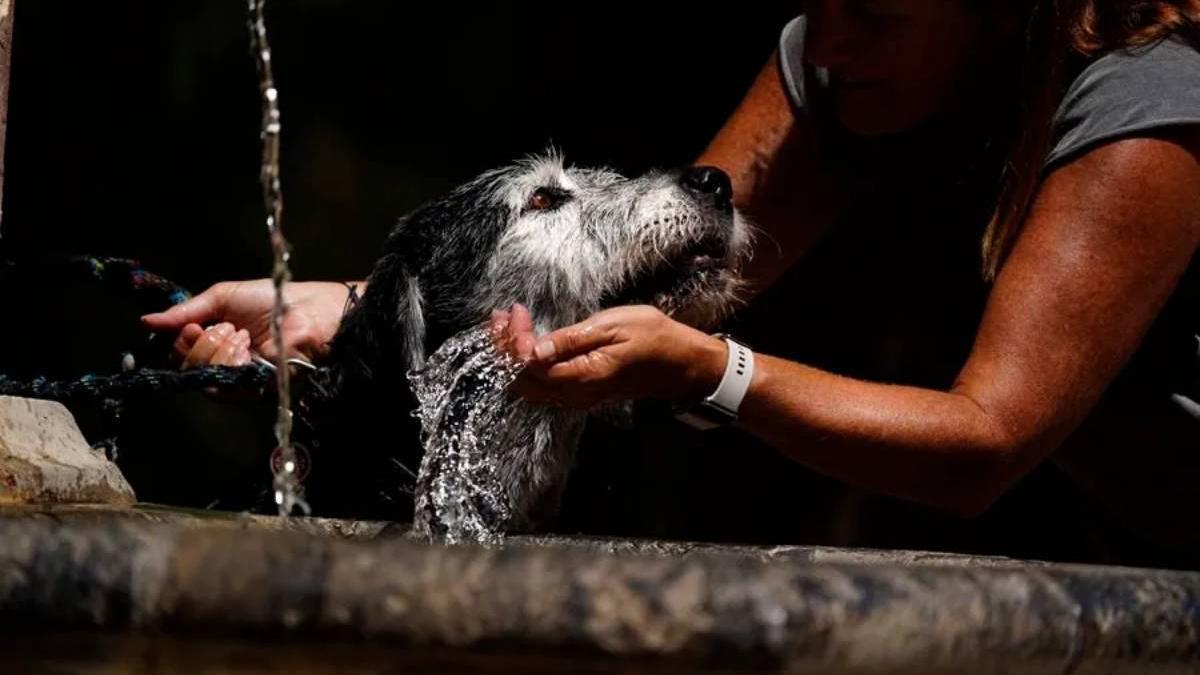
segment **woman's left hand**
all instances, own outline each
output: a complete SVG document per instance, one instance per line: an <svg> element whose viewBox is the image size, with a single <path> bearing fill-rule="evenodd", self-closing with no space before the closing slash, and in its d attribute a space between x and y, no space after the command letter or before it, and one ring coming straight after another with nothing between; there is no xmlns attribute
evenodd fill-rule
<svg viewBox="0 0 1200 675"><path fill-rule="evenodd" d="M518 392L528 400L574 408L586 408L608 402L648 398L675 400L698 400L715 390L725 369L727 345L723 341L671 319L657 309L649 306L627 306L604 310L581 322L537 337L528 310L515 304L510 311L493 313L492 328L498 347L527 364L516 384Z"/></svg>

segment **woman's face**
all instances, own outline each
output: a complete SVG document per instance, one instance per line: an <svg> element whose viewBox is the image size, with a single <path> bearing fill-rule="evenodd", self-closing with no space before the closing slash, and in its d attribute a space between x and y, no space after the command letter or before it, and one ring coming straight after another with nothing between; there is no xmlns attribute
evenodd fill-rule
<svg viewBox="0 0 1200 675"><path fill-rule="evenodd" d="M906 130L932 117L936 112L951 104L989 44L994 44L994 30L987 30L983 15L963 0L810 0L803 4L808 17L805 59L812 64L829 70L835 113L842 124L853 133L875 135Z"/></svg>

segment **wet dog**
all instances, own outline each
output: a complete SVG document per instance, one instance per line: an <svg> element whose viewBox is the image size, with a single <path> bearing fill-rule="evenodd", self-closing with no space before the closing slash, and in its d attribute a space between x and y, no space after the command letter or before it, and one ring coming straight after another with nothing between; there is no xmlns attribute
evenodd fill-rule
<svg viewBox="0 0 1200 675"><path fill-rule="evenodd" d="M313 469L306 485L310 503L323 515L399 519L411 503L401 489L413 485L421 453L418 422L410 415L416 404L406 377L452 336L486 321L493 311L520 302L530 308L539 333L579 321L602 308L625 304L652 304L677 319L702 328L714 324L733 307L739 286L737 269L748 249L749 230L733 207L729 177L715 168L692 167L629 178L608 170L567 167L558 156L548 154L490 171L404 217L389 235L360 303L348 313L332 344L319 397L303 410L318 431L312 440ZM500 462L499 473L511 512L501 527L523 530L552 509L565 480L582 425L567 415L547 414L526 447L514 448Z"/></svg>

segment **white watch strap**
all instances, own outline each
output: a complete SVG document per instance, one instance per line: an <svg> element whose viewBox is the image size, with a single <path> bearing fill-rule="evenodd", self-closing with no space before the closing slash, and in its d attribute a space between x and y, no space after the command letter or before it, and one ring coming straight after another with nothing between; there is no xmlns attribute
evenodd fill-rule
<svg viewBox="0 0 1200 675"><path fill-rule="evenodd" d="M704 431L719 428L736 419L741 403L753 377L754 367L754 355L750 349L724 335L715 335L725 341L728 347L726 366L723 376L715 391L698 405L677 414L676 418L694 428Z"/></svg>
<svg viewBox="0 0 1200 675"><path fill-rule="evenodd" d="M752 379L754 370L754 355L750 349L726 336L725 340L728 346L728 352L726 368L723 376L717 388L713 394L706 398L706 402L718 406L735 417Z"/></svg>

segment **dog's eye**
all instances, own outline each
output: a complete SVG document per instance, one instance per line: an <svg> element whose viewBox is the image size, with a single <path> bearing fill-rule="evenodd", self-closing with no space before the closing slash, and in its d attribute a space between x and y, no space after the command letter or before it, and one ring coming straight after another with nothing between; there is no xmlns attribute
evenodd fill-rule
<svg viewBox="0 0 1200 675"><path fill-rule="evenodd" d="M532 210L541 211L553 209L562 203L565 199L566 195L562 191L551 188L544 187L536 189L527 202L527 209Z"/></svg>

